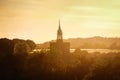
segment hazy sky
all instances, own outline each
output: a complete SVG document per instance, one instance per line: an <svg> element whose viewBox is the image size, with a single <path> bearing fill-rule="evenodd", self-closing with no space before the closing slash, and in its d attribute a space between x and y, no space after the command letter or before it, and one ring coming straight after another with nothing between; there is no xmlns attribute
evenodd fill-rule
<svg viewBox="0 0 120 80"><path fill-rule="evenodd" d="M31 39L35 41L36 43L40 43L42 42L51 40L56 39L56 34L58 27L58 22L60 17L61 21L61 25L63 32L63 36L64 38L83 37L99 36L110 37L120 37L120 0L0 0L0 37L6 37L11 39L14 38Z"/></svg>

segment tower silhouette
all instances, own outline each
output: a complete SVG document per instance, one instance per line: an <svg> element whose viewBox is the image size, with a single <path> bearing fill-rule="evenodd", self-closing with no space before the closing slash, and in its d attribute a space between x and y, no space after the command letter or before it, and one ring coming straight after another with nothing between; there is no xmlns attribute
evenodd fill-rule
<svg viewBox="0 0 120 80"><path fill-rule="evenodd" d="M59 21L59 27L57 33L57 42L63 42L62 32L60 23L60 19Z"/></svg>
<svg viewBox="0 0 120 80"><path fill-rule="evenodd" d="M59 54L63 54L70 53L70 43L68 42L64 42L63 39L63 35L60 23L60 19L59 21L59 24L57 34L57 38L56 42L50 42L50 52L52 53Z"/></svg>

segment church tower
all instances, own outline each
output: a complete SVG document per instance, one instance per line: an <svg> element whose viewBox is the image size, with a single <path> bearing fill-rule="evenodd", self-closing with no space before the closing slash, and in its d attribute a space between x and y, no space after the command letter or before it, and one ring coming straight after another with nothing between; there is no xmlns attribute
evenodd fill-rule
<svg viewBox="0 0 120 80"><path fill-rule="evenodd" d="M60 23L60 19L59 21L59 27L57 33L57 42L63 42L62 32Z"/></svg>
<svg viewBox="0 0 120 80"><path fill-rule="evenodd" d="M50 52L54 54L65 54L70 53L70 43L68 42L64 42L63 39L63 34L61 28L60 21L59 19L59 24L57 32L57 38L56 42L50 42Z"/></svg>

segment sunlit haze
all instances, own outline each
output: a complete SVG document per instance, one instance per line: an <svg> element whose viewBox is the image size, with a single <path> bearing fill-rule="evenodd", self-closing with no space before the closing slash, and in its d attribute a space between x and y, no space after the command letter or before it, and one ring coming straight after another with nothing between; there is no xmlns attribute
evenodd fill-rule
<svg viewBox="0 0 120 80"><path fill-rule="evenodd" d="M56 39L56 35L58 27L58 22L60 18L61 21L61 27L63 31L63 36L66 40L67 38L82 37L90 37L94 36L113 37L120 37L120 0L0 0L0 37L6 37L11 39L14 38L29 39L33 40L37 43L40 43L51 40Z"/></svg>

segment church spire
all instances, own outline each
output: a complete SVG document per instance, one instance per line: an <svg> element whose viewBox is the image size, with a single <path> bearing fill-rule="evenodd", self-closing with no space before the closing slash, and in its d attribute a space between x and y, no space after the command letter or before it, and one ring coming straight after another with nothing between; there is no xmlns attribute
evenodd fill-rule
<svg viewBox="0 0 120 80"><path fill-rule="evenodd" d="M59 30L61 30L60 19L59 20Z"/></svg>
<svg viewBox="0 0 120 80"><path fill-rule="evenodd" d="M62 32L60 23L60 19L59 21L59 27L57 33L57 42L62 42Z"/></svg>

